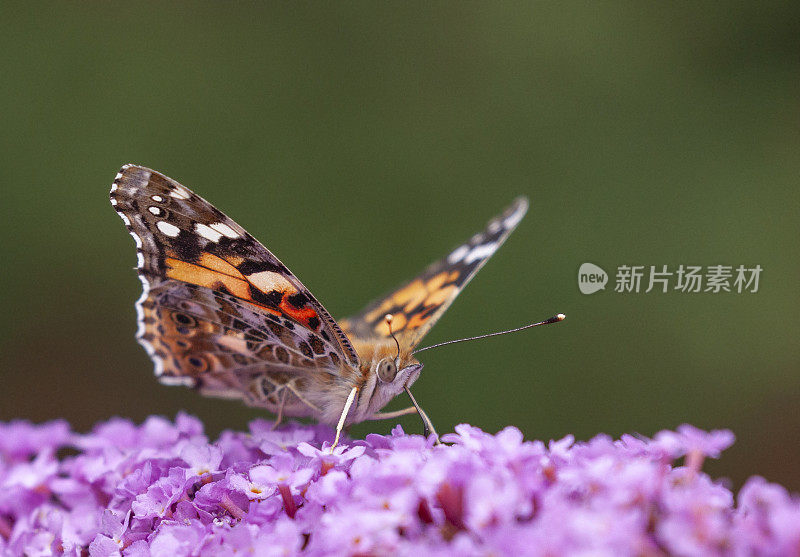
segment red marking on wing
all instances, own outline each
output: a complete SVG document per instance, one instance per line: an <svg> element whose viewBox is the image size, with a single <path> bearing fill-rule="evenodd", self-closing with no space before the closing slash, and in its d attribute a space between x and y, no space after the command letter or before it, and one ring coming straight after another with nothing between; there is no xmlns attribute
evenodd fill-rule
<svg viewBox="0 0 800 557"><path fill-rule="evenodd" d="M284 296L279 305L279 308L287 315L293 319L303 324L309 329L313 329L309 324L309 320L315 317L319 319L317 312L311 307L307 305L302 308L296 308L290 304Z"/></svg>

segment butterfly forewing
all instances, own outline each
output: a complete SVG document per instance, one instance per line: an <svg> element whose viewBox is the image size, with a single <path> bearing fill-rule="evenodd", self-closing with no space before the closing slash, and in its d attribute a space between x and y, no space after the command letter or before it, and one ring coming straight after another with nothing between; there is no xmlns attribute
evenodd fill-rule
<svg viewBox="0 0 800 557"><path fill-rule="evenodd" d="M389 328L385 320L387 313L392 315L392 329L406 350L416 346L477 272L502 244L524 216L528 207L527 198L519 197L503 213L490 221L484 230L454 250L450 254L427 267L419 276L405 283L388 295L373 302L356 316L340 321L342 327L354 342L385 338L389 337Z"/></svg>

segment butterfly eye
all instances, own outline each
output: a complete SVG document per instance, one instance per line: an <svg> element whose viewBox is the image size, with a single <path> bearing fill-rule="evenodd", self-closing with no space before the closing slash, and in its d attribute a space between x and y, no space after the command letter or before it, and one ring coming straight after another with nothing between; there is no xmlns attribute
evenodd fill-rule
<svg viewBox="0 0 800 557"><path fill-rule="evenodd" d="M381 382L388 383L393 381L397 372L397 367L393 359L385 358L380 360L377 366L377 373L378 377Z"/></svg>

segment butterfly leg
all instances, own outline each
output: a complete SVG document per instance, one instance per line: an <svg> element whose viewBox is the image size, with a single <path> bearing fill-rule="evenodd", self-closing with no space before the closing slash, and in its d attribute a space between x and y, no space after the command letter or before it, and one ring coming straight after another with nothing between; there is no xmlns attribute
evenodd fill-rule
<svg viewBox="0 0 800 557"><path fill-rule="evenodd" d="M336 447L339 441L340 435L345 423L347 415L352 404L358 391L358 387L353 387L349 394L344 406L343 410L336 428L336 433L334 442L331 447L331 451Z"/></svg>
<svg viewBox="0 0 800 557"><path fill-rule="evenodd" d="M435 438L435 444L441 444L438 433L436 431L431 421L425 412L419 405L408 387L403 387L409 396L417 412L422 420L426 437L432 433Z"/></svg>
<svg viewBox="0 0 800 557"><path fill-rule="evenodd" d="M271 429L274 430L279 426L283 418L283 412L288 393L289 392L285 387L282 391L280 401L278 405L276 417Z"/></svg>
<svg viewBox="0 0 800 557"><path fill-rule="evenodd" d="M406 415L413 414L417 413L417 409L413 406L399 410L388 412L377 412L371 416L366 419L371 420L377 420L394 419Z"/></svg>

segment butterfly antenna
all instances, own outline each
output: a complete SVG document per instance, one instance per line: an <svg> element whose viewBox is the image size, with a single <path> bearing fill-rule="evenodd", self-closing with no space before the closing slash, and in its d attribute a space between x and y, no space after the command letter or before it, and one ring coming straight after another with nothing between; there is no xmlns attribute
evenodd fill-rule
<svg viewBox="0 0 800 557"><path fill-rule="evenodd" d="M392 314L385 314L385 321L387 325L390 335L395 342L397 347L397 354L395 359L399 358L400 352L400 347L399 342L394 334L392 330L391 325L393 318Z"/></svg>
<svg viewBox="0 0 800 557"><path fill-rule="evenodd" d="M546 320L507 330L476 336L452 340L421 348L412 352L413 355L423 351L447 345L461 342L472 341L500 335L517 332L537 326L550 324L559 322L564 320L566 316L560 313Z"/></svg>

